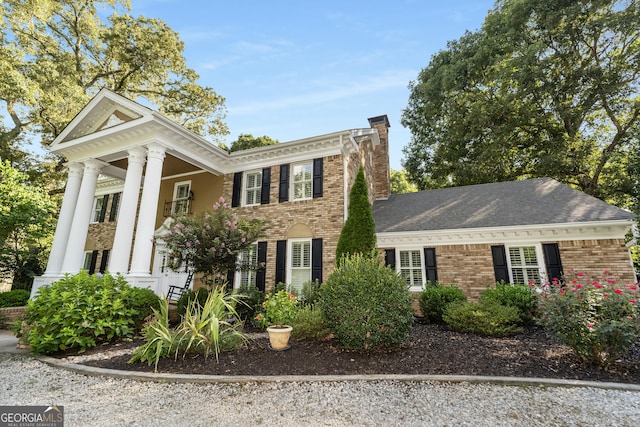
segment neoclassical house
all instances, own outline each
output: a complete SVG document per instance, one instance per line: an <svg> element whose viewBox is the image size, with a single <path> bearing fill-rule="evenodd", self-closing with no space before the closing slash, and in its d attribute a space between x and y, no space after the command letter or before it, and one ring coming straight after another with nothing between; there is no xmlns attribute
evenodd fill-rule
<svg viewBox="0 0 640 427"><path fill-rule="evenodd" d="M239 256L266 267L256 272L239 272L229 278L234 284L253 283L264 291L280 281L299 287L306 281L326 278L334 267L336 245L347 214L349 192L360 165L364 169L372 202L379 248L386 254L387 263L405 276L412 291L418 291L429 282L457 283L473 298L496 280L516 282L562 274L563 269L574 269L596 274L605 269L615 270L625 280L635 280L625 236L633 225L634 215L548 179L434 190L405 195L390 195L388 118L384 115L368 119L369 127L345 130L230 154L151 109L109 91L101 90L76 116L48 149L67 158L68 178L46 273L34 280L32 296L39 287L82 269L123 274L135 286L149 287L162 296L173 285L183 284L187 273L167 270L162 241L163 223L174 214L188 214L209 208L222 196L242 215L269 220L267 237Z"/></svg>

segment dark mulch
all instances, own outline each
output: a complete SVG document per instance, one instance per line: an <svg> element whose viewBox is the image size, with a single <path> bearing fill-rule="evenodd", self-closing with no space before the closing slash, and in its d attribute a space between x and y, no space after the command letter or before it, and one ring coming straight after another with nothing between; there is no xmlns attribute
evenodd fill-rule
<svg viewBox="0 0 640 427"><path fill-rule="evenodd" d="M337 375L360 374L412 374L500 376L550 378L640 384L640 343L636 344L627 355L610 366L606 371L582 364L568 347L560 344L542 329L535 327L526 329L524 333L513 337L493 338L449 331L446 326L417 324L413 328L409 342L394 350L365 354L346 351L340 347L335 340L318 341L291 341L290 349L283 351L270 350L266 334L259 334L246 348L220 354L217 363L215 357L206 358L196 355L161 360L157 372L188 374L268 376L273 375ZM154 367L143 363L128 364L129 354L103 360L87 361L83 364L99 367L123 370L152 372ZM132 348L142 344L141 339L130 342L119 343L115 348ZM88 354L114 349L114 345L104 345L84 352Z"/></svg>

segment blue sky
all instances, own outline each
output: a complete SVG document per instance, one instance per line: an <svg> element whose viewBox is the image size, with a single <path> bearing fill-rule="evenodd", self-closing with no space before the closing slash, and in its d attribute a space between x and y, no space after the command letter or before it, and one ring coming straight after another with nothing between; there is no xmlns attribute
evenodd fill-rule
<svg viewBox="0 0 640 427"><path fill-rule="evenodd" d="M160 18L179 34L184 42L188 65L200 75L200 83L214 88L218 94L226 98L230 135L225 139L228 144L241 133L250 133L256 136L266 135L284 142L346 129L369 127L367 118L387 114L390 121L390 159L392 169L401 170L402 148L410 141L410 132L401 126L400 119L409 97L408 85L429 62L431 56L446 47L447 41L457 39L466 31L479 29L494 0L397 0L393 2L348 0L315 2L295 1L132 0L132 15Z"/></svg>

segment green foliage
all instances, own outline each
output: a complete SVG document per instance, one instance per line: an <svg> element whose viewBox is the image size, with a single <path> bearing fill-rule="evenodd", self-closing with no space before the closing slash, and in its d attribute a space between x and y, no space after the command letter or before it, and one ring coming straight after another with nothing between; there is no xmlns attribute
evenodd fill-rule
<svg viewBox="0 0 640 427"><path fill-rule="evenodd" d="M25 339L31 346L31 351L40 355L73 348L84 350L99 343L132 336L135 330L138 313L133 307L126 305L131 299L132 288L121 275L114 277L108 274L102 276L90 275L84 271L76 275L68 275L63 279L48 286L40 288L35 298L28 302L24 327Z"/></svg>
<svg viewBox="0 0 640 427"><path fill-rule="evenodd" d="M44 264L46 254L45 250L51 241L55 224L53 212L56 205L44 189L31 183L27 175L12 167L8 161L1 161L0 166L0 273L10 273L16 275L17 283L21 283L24 288L30 288L33 275L42 272L40 266Z"/></svg>
<svg viewBox="0 0 640 427"><path fill-rule="evenodd" d="M228 148L222 144L222 148L232 152L244 150L254 148L278 144L280 142L267 136L254 137L252 134L240 134L237 140L233 141L230 148Z"/></svg>
<svg viewBox="0 0 640 427"><path fill-rule="evenodd" d="M521 321L520 323L524 325L530 325L534 323L534 316L537 305L537 300L531 287L524 285L515 285L502 282L497 282L495 288L491 288L486 290L481 293L480 298L480 302L491 300L503 305L517 308Z"/></svg>
<svg viewBox="0 0 640 427"><path fill-rule="evenodd" d="M20 289L16 289L6 292L0 293L0 308L7 307L16 307L25 306L28 301L30 296L30 292L26 290Z"/></svg>
<svg viewBox="0 0 640 427"><path fill-rule="evenodd" d="M605 367L627 353L631 346L640 339L640 311L638 304L640 295L637 284L618 285L615 277L606 272L601 279L587 278L579 273L575 279L567 281L566 286L545 294L540 300L541 322L547 330L565 344L571 347L577 356L585 362L599 366Z"/></svg>
<svg viewBox="0 0 640 427"><path fill-rule="evenodd" d="M157 367L160 359L169 356L175 347L176 343L176 335L174 330L170 328L168 316L168 301L165 299L160 301L160 305L159 309L153 309L154 315L150 322L146 324L142 332L145 343L141 346L136 348L128 363L132 363L136 361L148 362L148 365L154 364L154 371L157 371Z"/></svg>
<svg viewBox="0 0 640 427"><path fill-rule="evenodd" d="M316 279L315 281L308 281L303 284L301 289L299 293L299 303L305 306L314 305L320 299L321 286L320 282Z"/></svg>
<svg viewBox="0 0 640 427"><path fill-rule="evenodd" d="M178 217L167 233L162 236L171 260L169 267L175 269L181 269L185 265L192 266L196 273L204 273L205 281L225 279L228 271L252 267L237 265L238 254L244 250L248 250L254 242L265 235L265 220L240 218L221 196L211 210L200 212L192 216L186 216Z"/></svg>
<svg viewBox="0 0 640 427"><path fill-rule="evenodd" d="M133 317L136 330L141 330L144 322L146 318L153 314L155 310L159 310L160 306L161 298L158 297L153 290L145 288L131 287L131 289L127 291L123 297L123 300L126 306L134 309L136 313Z"/></svg>
<svg viewBox="0 0 640 427"><path fill-rule="evenodd" d="M176 304L176 311L179 317L183 317L185 315L187 307L192 301L197 300L202 307L208 297L209 291L207 288L199 288L196 290L189 290L182 294L178 300Z"/></svg>
<svg viewBox="0 0 640 427"><path fill-rule="evenodd" d="M265 326L276 326L291 325L295 318L299 308L298 304L298 300L295 295L284 290L281 290L276 293L267 296L263 304L263 312L258 315L257 319Z"/></svg>
<svg viewBox="0 0 640 427"><path fill-rule="evenodd" d="M24 136L25 132L37 132L47 144L61 131L100 88L107 88L135 100L140 96L144 97L162 113L197 133L217 136L229 132L222 120L225 114L223 106L224 100L213 89L196 84L199 76L187 66L183 55L184 45L177 33L161 20L140 16L135 18L127 13L130 9L129 0L55 0L23 1L12 0L3 2L1 21L3 83L0 87L0 99L10 123L0 136L0 141L12 142Z"/></svg>
<svg viewBox="0 0 640 427"><path fill-rule="evenodd" d="M254 324L255 316L262 310L262 304L265 299L265 294L254 285L243 285L235 290L235 296L238 302L235 308L240 320Z"/></svg>
<svg viewBox="0 0 640 427"><path fill-rule="evenodd" d="M407 174L405 170L395 171L397 170L390 170L390 178L391 194L402 194L416 192L418 191L418 187L413 183L408 180Z"/></svg>
<svg viewBox="0 0 640 427"><path fill-rule="evenodd" d="M514 335L522 332L522 328L519 326L520 318L517 307L510 307L502 305L496 301L491 299L475 303L464 302L452 304L448 306L443 315L443 319L449 327L458 332L466 332L481 335L500 337L505 336Z"/></svg>
<svg viewBox="0 0 640 427"><path fill-rule="evenodd" d="M640 45L636 42L640 24L636 3L618 0L588 1L544 0L506 0L498 2L477 32L468 32L432 57L428 65L410 85L409 103L402 116L402 124L410 129L413 138L405 148L404 166L413 182L423 189L540 177L550 177L622 207L628 207L634 179L627 166L640 125L640 81L638 77Z"/></svg>
<svg viewBox="0 0 640 427"><path fill-rule="evenodd" d="M159 311L154 309L154 318L144 327L143 334L146 343L137 348L129 361L131 363L138 361L147 362L150 366L153 362L156 372L159 359L173 355L177 359L181 352L183 357L191 353L201 354L207 357L214 353L217 361L219 352L233 350L245 343L247 339L241 331L242 323L231 321L238 317L234 307L237 303L236 296L227 294L222 290L215 288L207 293L207 297L203 304L194 299L187 305L185 314L175 330L169 328L168 315L168 300L163 300Z"/></svg>
<svg viewBox="0 0 640 427"><path fill-rule="evenodd" d="M444 286L437 283L434 285L429 285L421 292L419 299L419 304L424 317L422 320L426 323L445 323L442 316L449 304L456 302L466 302L467 298L463 291L455 285Z"/></svg>
<svg viewBox="0 0 640 427"><path fill-rule="evenodd" d="M369 201L367 184L365 179L363 167L360 167L354 183L351 189L349 197L348 217L344 225L339 238L336 251L336 259L339 263L343 256L350 254L370 254L376 247L375 223L374 223L371 205Z"/></svg>
<svg viewBox="0 0 640 427"><path fill-rule="evenodd" d="M293 330L291 333L291 338L299 340L322 340L328 337L331 333L330 329L325 326L324 317L322 312L319 308L312 305L305 305L298 310L295 319L292 323Z"/></svg>
<svg viewBox="0 0 640 427"><path fill-rule="evenodd" d="M399 274L382 264L374 254L353 254L344 258L342 263L333 271L323 286L318 306L324 313L326 325L330 328L342 346L350 350L369 351L379 348L396 346L408 339L413 320L412 300L405 281Z"/></svg>

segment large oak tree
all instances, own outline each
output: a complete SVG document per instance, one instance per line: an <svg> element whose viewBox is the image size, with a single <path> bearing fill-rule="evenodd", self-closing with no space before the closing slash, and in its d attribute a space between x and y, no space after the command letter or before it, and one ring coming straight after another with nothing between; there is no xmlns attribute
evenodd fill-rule
<svg viewBox="0 0 640 427"><path fill-rule="evenodd" d="M100 88L105 87L135 100L144 99L168 117L198 133L215 137L228 132L223 120L225 114L224 99L211 88L197 84L199 76L187 66L183 53L184 45L177 33L161 20L140 16L136 18L129 15L130 5L128 0L4 0L0 6L0 115L0 152L13 150L26 134L48 144Z"/></svg>
<svg viewBox="0 0 640 427"><path fill-rule="evenodd" d="M634 182L629 164L633 135L638 135L640 107L640 6L638 0L501 0L489 13L481 29L449 43L446 49L433 56L429 64L410 85L411 93L407 108L403 112L402 123L412 131L412 140L405 150L404 168L421 189L545 176L554 178L620 206L630 206Z"/></svg>

